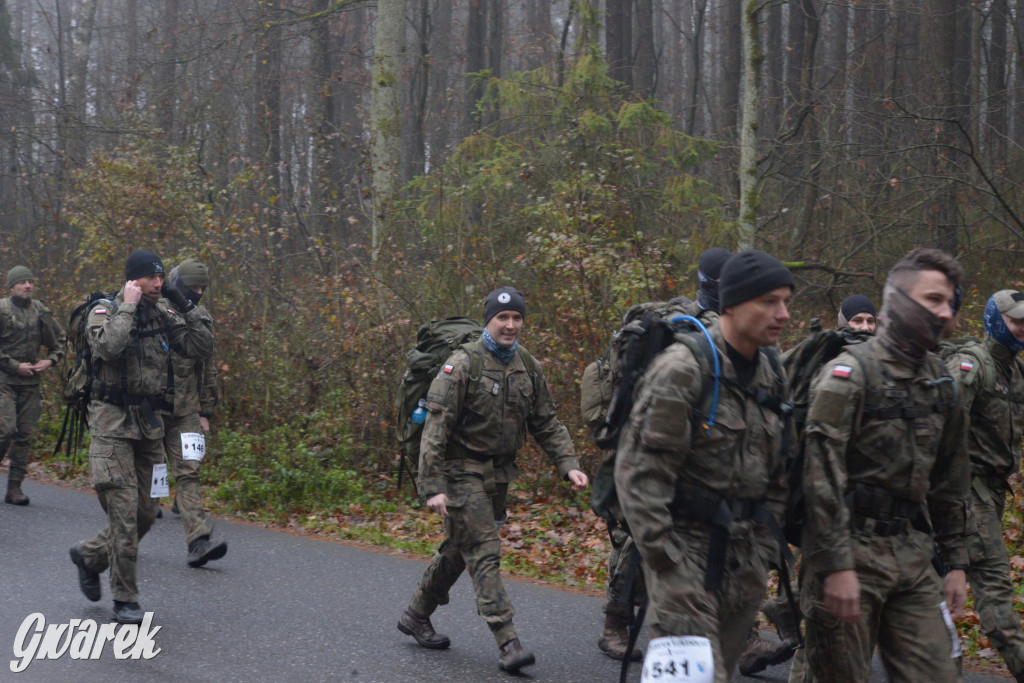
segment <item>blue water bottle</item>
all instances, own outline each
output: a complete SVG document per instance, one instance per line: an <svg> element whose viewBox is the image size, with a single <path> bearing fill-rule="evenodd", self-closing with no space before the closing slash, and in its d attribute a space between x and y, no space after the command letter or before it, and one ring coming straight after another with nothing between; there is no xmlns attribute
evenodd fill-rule
<svg viewBox="0 0 1024 683"><path fill-rule="evenodd" d="M416 424L420 424L424 423L427 413L425 399L419 399L418 406L411 414L411 421Z"/></svg>

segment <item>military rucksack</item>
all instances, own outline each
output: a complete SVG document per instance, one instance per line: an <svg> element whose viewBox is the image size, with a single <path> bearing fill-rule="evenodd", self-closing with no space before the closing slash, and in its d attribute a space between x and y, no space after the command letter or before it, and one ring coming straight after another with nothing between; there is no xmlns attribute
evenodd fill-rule
<svg viewBox="0 0 1024 683"><path fill-rule="evenodd" d="M672 343L675 330L670 330L659 323L690 314L696 306L689 298L681 296L666 302L652 302L631 306L624 315L620 326L612 335L604 355L585 367L581 380L580 404L583 421L593 431L595 440L601 448L613 448L617 434L609 433L605 426L619 421L624 404L618 403L612 407L613 396L626 375L634 373L633 382L637 379L656 354ZM641 354L627 361L627 347L632 346L635 353L642 348ZM623 366L632 362L628 372ZM600 445L605 441L612 445Z"/></svg>
<svg viewBox="0 0 1024 683"><path fill-rule="evenodd" d="M466 317L451 317L426 323L418 329L416 344L406 353L407 367L403 374L396 394L397 424L396 430L400 448L398 487L402 484L403 472L407 470L415 491L415 479L418 466L423 423L412 420L413 413L426 398L431 383L445 362L456 349L465 348L469 352L472 381L467 390L473 391L482 373L482 360L478 354L469 349L468 345L477 340L485 329L477 320ZM520 345L519 353L533 381L538 377L537 361Z"/></svg>
<svg viewBox="0 0 1024 683"><path fill-rule="evenodd" d="M793 437L797 443L790 451L787 466L789 493L783 527L786 537L790 544L798 546L806 518L805 502L803 493L802 476L804 459L802 439L810 403L810 392L813 380L821 368L849 347L859 344L873 337L873 333L846 327L835 329L822 329L819 318L811 321L810 334L796 346L783 354L782 363L787 382L787 397L793 408Z"/></svg>
<svg viewBox="0 0 1024 683"><path fill-rule="evenodd" d="M54 450L55 455L59 452L66 436L66 451L68 456L79 449L87 426L87 408L92 396L92 386L96 376L96 366L87 340L86 327L90 312L97 306L106 306L109 315L113 315L117 310L116 295L94 290L85 301L74 308L70 314L67 329L67 339L74 352L74 362L66 376L63 394L65 404L63 425Z"/></svg>

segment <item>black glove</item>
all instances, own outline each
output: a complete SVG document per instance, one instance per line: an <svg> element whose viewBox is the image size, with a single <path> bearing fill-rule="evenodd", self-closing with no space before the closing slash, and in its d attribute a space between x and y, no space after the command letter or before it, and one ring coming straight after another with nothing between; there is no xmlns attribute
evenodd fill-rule
<svg viewBox="0 0 1024 683"><path fill-rule="evenodd" d="M174 281L173 283L169 282L167 287L162 292L165 298L172 304L179 309L182 314L186 314L190 311L195 308L195 303L189 295L196 295L185 286L180 278Z"/></svg>

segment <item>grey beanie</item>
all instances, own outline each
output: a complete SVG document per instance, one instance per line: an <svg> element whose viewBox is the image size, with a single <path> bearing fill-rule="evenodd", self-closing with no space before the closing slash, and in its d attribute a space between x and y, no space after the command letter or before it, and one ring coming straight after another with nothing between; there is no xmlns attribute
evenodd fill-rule
<svg viewBox="0 0 1024 683"><path fill-rule="evenodd" d="M519 312L525 319L526 311L525 300L522 294L514 288L509 286L505 286L492 291L487 297L485 303L485 325L498 313L505 310L511 310Z"/></svg>
<svg viewBox="0 0 1024 683"><path fill-rule="evenodd" d="M728 308L745 302L781 287L795 288L793 277L789 270L776 258L764 252L752 249L738 252L725 263L720 274L719 283L720 313Z"/></svg>
<svg viewBox="0 0 1024 683"><path fill-rule="evenodd" d="M9 289L20 282L27 280L35 281L35 277L28 267L21 265L17 265L10 269L7 277L8 287Z"/></svg>

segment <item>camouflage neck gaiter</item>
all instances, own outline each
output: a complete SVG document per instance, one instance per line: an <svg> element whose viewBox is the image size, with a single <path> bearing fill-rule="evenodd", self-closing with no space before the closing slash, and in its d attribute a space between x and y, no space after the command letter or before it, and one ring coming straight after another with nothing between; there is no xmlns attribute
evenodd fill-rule
<svg viewBox="0 0 1024 683"><path fill-rule="evenodd" d="M887 281L883 291L883 305L881 313L881 325L878 336L882 344L888 348L898 357L910 364L915 365L922 363L928 351L938 345L945 322L929 311L907 294Z"/></svg>

